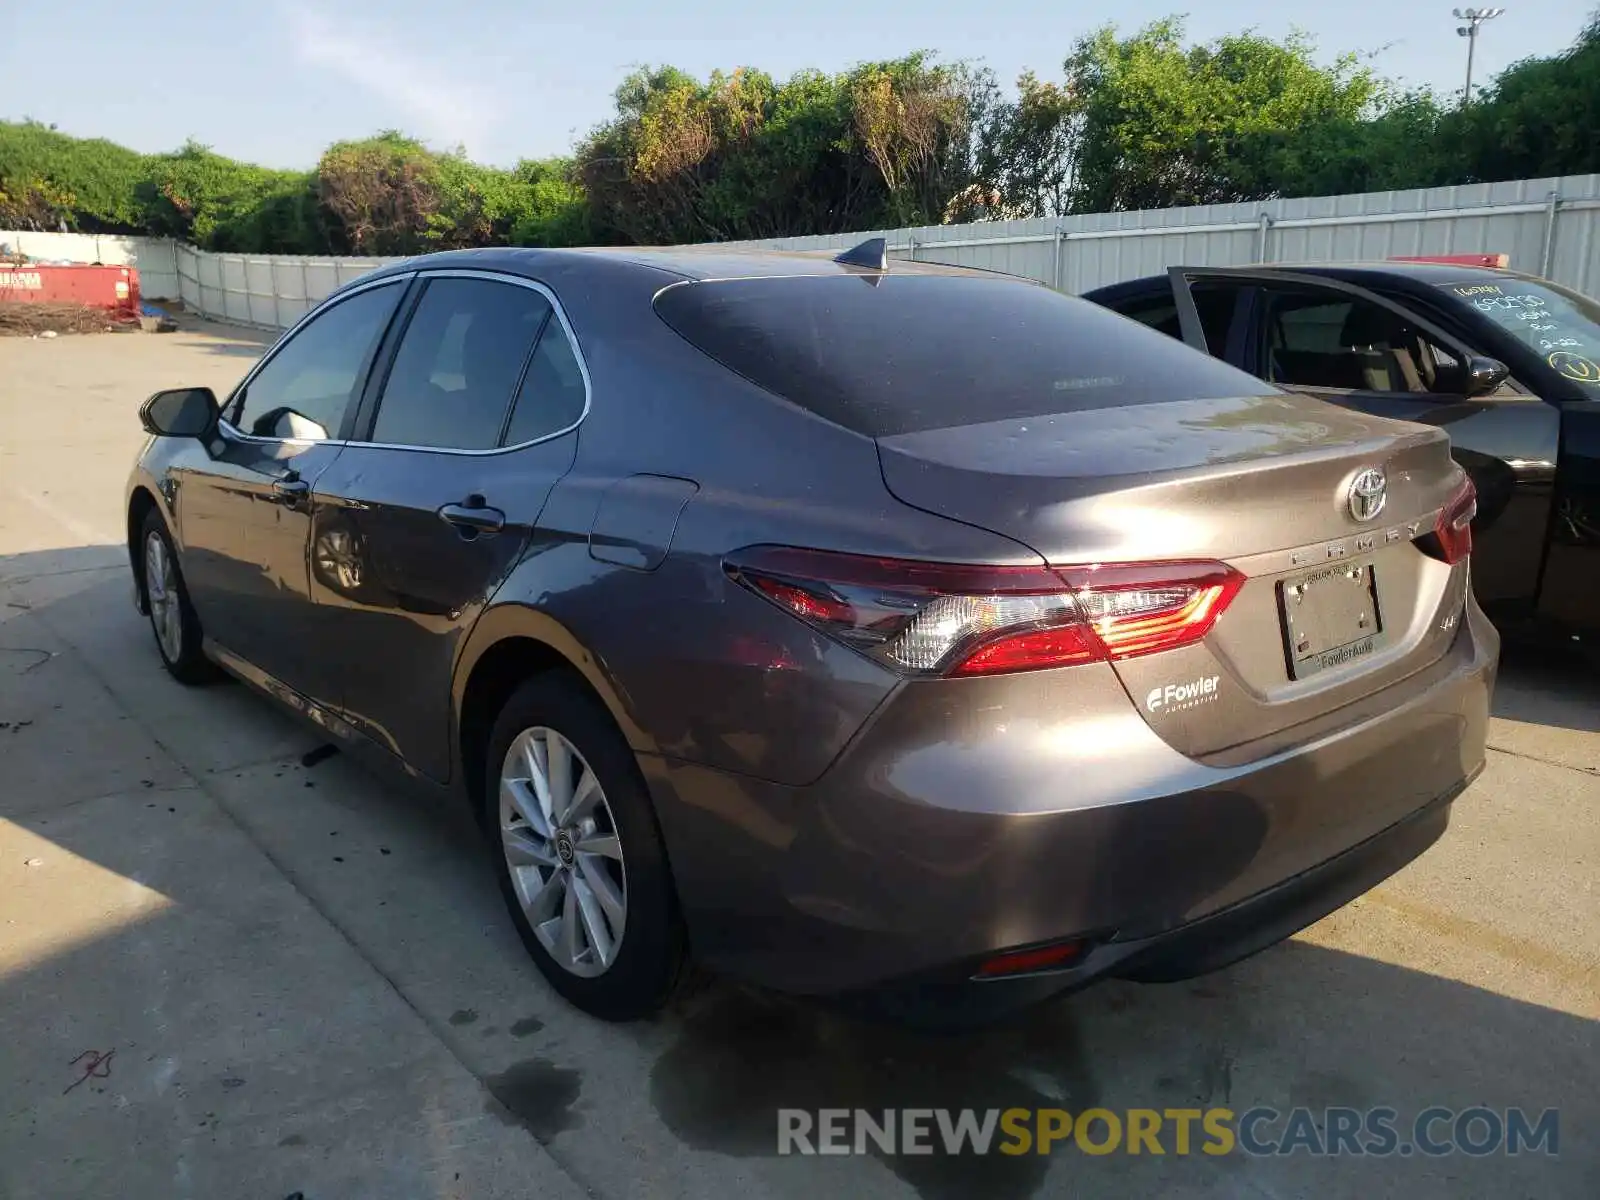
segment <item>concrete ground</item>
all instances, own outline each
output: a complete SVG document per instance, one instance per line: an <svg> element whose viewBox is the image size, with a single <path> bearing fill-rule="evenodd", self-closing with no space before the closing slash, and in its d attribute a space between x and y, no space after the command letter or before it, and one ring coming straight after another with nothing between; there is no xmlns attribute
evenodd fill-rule
<svg viewBox="0 0 1600 1200"><path fill-rule="evenodd" d="M922 1197L1100 1196L1600 1196L1600 682L1576 663L1507 659L1486 775L1460 800L1447 838L1398 877L1290 941L1228 971L1180 985L1105 984L978 1036L938 1039L851 1021L817 1007L714 983L658 1021L616 1028L581 1017L552 994L521 951L468 824L367 776L343 757L301 765L321 740L236 684L184 690L162 673L147 627L130 606L120 506L123 478L140 441L136 404L159 385L232 383L261 349L255 338L214 329L174 334L0 341L0 1197L524 1197ZM1395 1107L1403 1124L1426 1106L1463 1107L1560 1109L1560 1155L1345 1158L1145 1155L778 1157L776 1108L833 1108Z"/></svg>

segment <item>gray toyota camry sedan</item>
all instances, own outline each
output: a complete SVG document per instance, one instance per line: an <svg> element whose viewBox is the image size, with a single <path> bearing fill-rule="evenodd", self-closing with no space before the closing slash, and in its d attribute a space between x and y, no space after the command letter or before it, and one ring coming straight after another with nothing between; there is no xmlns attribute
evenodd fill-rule
<svg viewBox="0 0 1600 1200"><path fill-rule="evenodd" d="M697 250L481 250L424 257L382 269L335 293L286 333L225 400L200 387L157 393L140 412L149 434L127 488L127 528L136 599L171 675L193 684L226 670L314 722L345 748L475 808L513 921L550 986L591 1014L625 1020L659 1008L692 959L724 975L934 1021L978 1020L1105 975L1168 980L1216 968L1281 939L1375 885L1440 837L1455 797L1481 769L1498 642L1468 587L1474 493L1443 432L1289 394L1105 309L1014 278L886 259L874 242L839 256Z"/></svg>

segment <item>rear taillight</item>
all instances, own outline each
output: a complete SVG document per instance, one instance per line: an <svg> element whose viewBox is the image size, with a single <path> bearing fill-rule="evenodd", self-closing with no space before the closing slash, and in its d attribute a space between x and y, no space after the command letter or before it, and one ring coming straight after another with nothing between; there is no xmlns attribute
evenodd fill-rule
<svg viewBox="0 0 1600 1200"><path fill-rule="evenodd" d="M1452 565L1466 559L1472 551L1471 523L1477 515L1476 490L1471 478L1464 478L1460 487L1441 510L1433 532L1434 551L1442 561Z"/></svg>
<svg viewBox="0 0 1600 1200"><path fill-rule="evenodd" d="M1201 640L1244 585L1245 577L1221 562L1192 562L1117 564L1059 568L1061 574L1071 584L1091 626L1111 658L1127 658L1171 649Z"/></svg>
<svg viewBox="0 0 1600 1200"><path fill-rule="evenodd" d="M899 672L910 675L968 676L1022 671L1149 654L1202 640L1242 585L1245 577L1223 564L1214 562L1114 564L1052 568L927 563L760 545L730 556L725 565L730 577L813 626Z"/></svg>

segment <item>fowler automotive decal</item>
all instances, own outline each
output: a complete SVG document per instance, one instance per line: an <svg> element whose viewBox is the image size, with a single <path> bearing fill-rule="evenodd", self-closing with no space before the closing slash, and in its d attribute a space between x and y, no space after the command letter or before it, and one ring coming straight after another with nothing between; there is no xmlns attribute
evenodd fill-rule
<svg viewBox="0 0 1600 1200"><path fill-rule="evenodd" d="M1325 652L1319 656L1320 667L1325 670L1330 668L1344 665L1356 659L1373 653L1376 639L1371 636L1360 641Z"/></svg>
<svg viewBox="0 0 1600 1200"><path fill-rule="evenodd" d="M1188 683L1171 684L1151 689L1146 698L1146 705L1149 712L1182 711L1217 699L1220 676L1200 677Z"/></svg>

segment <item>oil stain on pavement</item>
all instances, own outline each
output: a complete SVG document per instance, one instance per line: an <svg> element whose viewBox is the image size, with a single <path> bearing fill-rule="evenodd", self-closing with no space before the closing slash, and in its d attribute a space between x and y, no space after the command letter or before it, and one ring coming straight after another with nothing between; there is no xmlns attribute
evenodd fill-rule
<svg viewBox="0 0 1600 1200"><path fill-rule="evenodd" d="M574 1107L581 1090L581 1073L576 1070L560 1067L544 1059L534 1058L516 1064L500 1074L488 1077L484 1082L492 1098L486 1105L486 1110L506 1124L520 1126L542 1143L546 1143L560 1133L581 1124L581 1116Z"/></svg>

